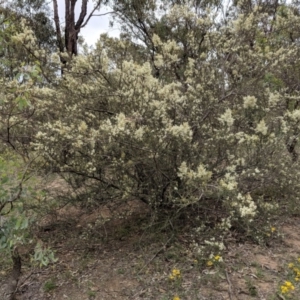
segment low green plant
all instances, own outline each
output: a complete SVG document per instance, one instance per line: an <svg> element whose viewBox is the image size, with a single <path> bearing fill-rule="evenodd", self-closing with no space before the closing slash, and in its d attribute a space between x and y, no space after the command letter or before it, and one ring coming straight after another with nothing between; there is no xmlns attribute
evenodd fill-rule
<svg viewBox="0 0 300 300"><path fill-rule="evenodd" d="M88 293L88 297L92 299L94 299L95 295L96 297L96 292L91 290L89 290Z"/></svg>
<svg viewBox="0 0 300 300"><path fill-rule="evenodd" d="M258 295L257 287L255 286L251 280L247 279L246 282L247 288L250 295L250 296L255 297Z"/></svg>
<svg viewBox="0 0 300 300"><path fill-rule="evenodd" d="M55 280L51 279L47 281L44 284L43 288L45 292L50 292L54 290L57 286L55 282Z"/></svg>
<svg viewBox="0 0 300 300"><path fill-rule="evenodd" d="M30 208L36 196L37 192L32 189L30 185L31 175L29 170L31 162L25 163L20 160L18 156L5 152L0 158L0 242L0 250L1 256L9 258L11 255L13 262L16 257L22 265L22 257L19 255L18 248L24 245L34 245L35 239L30 230L31 224L35 218L36 212ZM35 252L31 260L41 266L45 266L56 261L54 254L49 248L43 247L41 243L37 243L35 247Z"/></svg>

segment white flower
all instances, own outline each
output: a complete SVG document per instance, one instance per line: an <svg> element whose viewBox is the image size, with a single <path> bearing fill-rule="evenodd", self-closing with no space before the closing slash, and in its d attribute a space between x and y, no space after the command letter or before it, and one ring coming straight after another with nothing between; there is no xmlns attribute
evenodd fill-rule
<svg viewBox="0 0 300 300"><path fill-rule="evenodd" d="M257 107L257 103L256 105L257 99L253 96L247 96L243 98L244 102L243 106L245 109L249 108L253 108Z"/></svg>
<svg viewBox="0 0 300 300"><path fill-rule="evenodd" d="M86 131L88 127L86 123L84 122L86 121L81 121L81 122L79 126L79 131L81 132L85 132Z"/></svg>
<svg viewBox="0 0 300 300"><path fill-rule="evenodd" d="M163 56L161 54L157 54L155 57L155 66L159 68L163 66L164 64Z"/></svg>
<svg viewBox="0 0 300 300"><path fill-rule="evenodd" d="M231 175L229 174L231 173L226 173L223 180L222 178L220 181L220 186L225 189L229 191L231 191L237 188L237 182L235 176Z"/></svg>
<svg viewBox="0 0 300 300"><path fill-rule="evenodd" d="M242 201L243 203L244 204L239 207L240 216L242 217L246 217L248 216L253 217L256 215L256 211L257 207L252 198L250 194L248 193L247 195L242 198L244 198Z"/></svg>
<svg viewBox="0 0 300 300"><path fill-rule="evenodd" d="M274 94L275 93L270 93L269 98L269 104L271 107L274 106L280 101L280 97L278 93Z"/></svg>
<svg viewBox="0 0 300 300"><path fill-rule="evenodd" d="M219 121L223 124L225 124L229 127L233 125L234 121L234 118L232 117L232 113L231 109L227 108L229 109L226 109L225 113L219 117Z"/></svg>
<svg viewBox="0 0 300 300"><path fill-rule="evenodd" d="M299 121L300 119L300 109L295 109L291 114L291 119L297 121Z"/></svg>
<svg viewBox="0 0 300 300"><path fill-rule="evenodd" d="M210 179L212 175L212 172L206 170L204 166L201 164L198 166L197 171L194 171L188 168L186 162L182 162L182 163L178 170L178 176L181 178L186 178L190 180L196 179L200 179L201 180L206 181Z"/></svg>
<svg viewBox="0 0 300 300"><path fill-rule="evenodd" d="M117 126L120 131L124 131L125 130L125 126L127 122L126 119L125 115L122 113L120 113L116 118L117 122Z"/></svg>
<svg viewBox="0 0 300 300"><path fill-rule="evenodd" d="M257 125L257 126L255 130L257 133L261 133L262 135L266 135L268 130L268 129L267 125L266 125L264 120L261 120Z"/></svg>
<svg viewBox="0 0 300 300"><path fill-rule="evenodd" d="M144 133L144 127L141 127L136 130L134 135L137 140L142 140Z"/></svg>
<svg viewBox="0 0 300 300"><path fill-rule="evenodd" d="M209 180L211 178L212 174L212 172L206 170L204 166L201 163L198 167L196 175L196 177L204 180Z"/></svg>
<svg viewBox="0 0 300 300"><path fill-rule="evenodd" d="M178 175L181 179L187 176L188 172L188 168L186 162L182 162L179 168L178 169L179 173L178 171Z"/></svg>
<svg viewBox="0 0 300 300"><path fill-rule="evenodd" d="M192 137L192 132L188 123L186 122L183 123L179 125L175 125L170 128L169 127L169 131L173 136L180 137L186 139L188 139Z"/></svg>
<svg viewBox="0 0 300 300"><path fill-rule="evenodd" d="M155 34L154 33L152 37L152 41L154 45L154 46L158 46L162 45L162 42L159 36Z"/></svg>

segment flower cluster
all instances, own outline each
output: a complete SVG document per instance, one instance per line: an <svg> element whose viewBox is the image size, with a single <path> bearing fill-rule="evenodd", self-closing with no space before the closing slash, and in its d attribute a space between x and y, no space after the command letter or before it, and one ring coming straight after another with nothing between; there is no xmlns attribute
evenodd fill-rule
<svg viewBox="0 0 300 300"><path fill-rule="evenodd" d="M209 267L213 266L215 263L218 263L223 261L222 257L219 255L214 255L216 256L211 255L211 258L207 261L206 265Z"/></svg>
<svg viewBox="0 0 300 300"><path fill-rule="evenodd" d="M289 281L284 281L286 282L282 285L281 285L280 289L282 294L285 294L290 292L294 290L295 288L293 284Z"/></svg>
<svg viewBox="0 0 300 300"><path fill-rule="evenodd" d="M238 194L235 201L232 201L232 205L236 210L240 216L240 217L245 218L247 218L249 222L251 222L255 216L257 212L257 206L255 202L253 200L250 194L250 193L243 195L240 193L238 193Z"/></svg>
<svg viewBox="0 0 300 300"><path fill-rule="evenodd" d="M170 280L174 280L182 278L181 277L181 273L179 269L174 268L171 273L169 277Z"/></svg>
<svg viewBox="0 0 300 300"><path fill-rule="evenodd" d="M289 270L290 268L293 272L295 282L296 281L300 281L300 258L298 258L296 263L290 263L288 264Z"/></svg>

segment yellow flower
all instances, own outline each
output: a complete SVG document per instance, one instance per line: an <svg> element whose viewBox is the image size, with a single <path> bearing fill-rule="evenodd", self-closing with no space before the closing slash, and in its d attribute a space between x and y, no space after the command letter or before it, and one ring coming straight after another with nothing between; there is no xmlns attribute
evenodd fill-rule
<svg viewBox="0 0 300 300"><path fill-rule="evenodd" d="M288 266L289 268L293 268L294 266L294 264L293 263L289 263ZM294 268L294 270L295 270L295 269Z"/></svg>
<svg viewBox="0 0 300 300"><path fill-rule="evenodd" d="M173 300L180 300L180 299L177 295L173 297Z"/></svg>
<svg viewBox="0 0 300 300"><path fill-rule="evenodd" d="M281 293L283 294L288 292L288 288L285 286L281 286Z"/></svg>
<svg viewBox="0 0 300 300"><path fill-rule="evenodd" d="M179 269L173 269L172 271L172 275L175 276L180 276L181 274Z"/></svg>
<svg viewBox="0 0 300 300"><path fill-rule="evenodd" d="M289 281L285 281L284 285L283 285L280 287L281 291L282 294L287 293L295 289L294 285Z"/></svg>
<svg viewBox="0 0 300 300"><path fill-rule="evenodd" d="M215 261L220 261L221 257L222 256L216 255L214 258Z"/></svg>
<svg viewBox="0 0 300 300"><path fill-rule="evenodd" d="M293 270L296 275L296 276L300 277L300 272L299 268L295 267L294 266Z"/></svg>
<svg viewBox="0 0 300 300"><path fill-rule="evenodd" d="M212 261L208 261L207 263L207 267L208 265L209 267L213 265L213 262Z"/></svg>
<svg viewBox="0 0 300 300"><path fill-rule="evenodd" d="M294 288L293 284L291 282L287 281L286 280L285 284L288 288L293 290Z"/></svg>
<svg viewBox="0 0 300 300"><path fill-rule="evenodd" d="M173 280L177 278L180 278L181 277L181 273L179 269L173 269L170 276L169 275L169 279Z"/></svg>
<svg viewBox="0 0 300 300"><path fill-rule="evenodd" d="M275 232L276 230L276 228L275 227L271 227L271 232Z"/></svg>

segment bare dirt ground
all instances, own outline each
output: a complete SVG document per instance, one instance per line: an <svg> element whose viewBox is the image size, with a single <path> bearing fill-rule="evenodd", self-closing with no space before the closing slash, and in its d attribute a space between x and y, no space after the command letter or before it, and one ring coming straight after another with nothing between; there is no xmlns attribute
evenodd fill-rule
<svg viewBox="0 0 300 300"><path fill-rule="evenodd" d="M54 264L43 268L31 266L29 254L24 251L23 256L24 260L21 279L19 279L16 299L22 300L65 299L79 300L92 299L104 300L121 299L145 299L168 300L178 296L180 300L210 300L291 299L300 299L300 287L294 282L295 288L288 297L279 295L280 287L286 280L294 280L288 264L296 261L300 255L300 218L293 218L283 222L274 229L274 238L268 246L261 246L246 242L241 244L233 240L228 242L226 250L223 254L223 262L216 266L204 266L199 264L190 248L189 239L185 232L157 232L146 229L150 219L145 222L147 208L134 201L120 208L124 213L118 220L112 219L112 211L106 207L92 211L88 211L68 206L48 218L36 228L36 234L43 243L51 246L59 260ZM6 290L9 273L9 265L0 268L0 299L7 299ZM173 269L181 270L181 279L170 281L169 276Z"/></svg>

